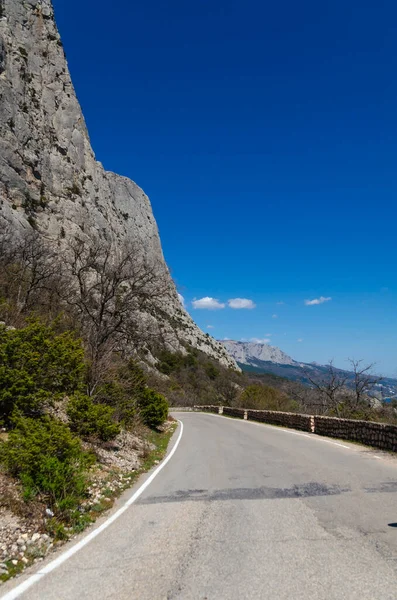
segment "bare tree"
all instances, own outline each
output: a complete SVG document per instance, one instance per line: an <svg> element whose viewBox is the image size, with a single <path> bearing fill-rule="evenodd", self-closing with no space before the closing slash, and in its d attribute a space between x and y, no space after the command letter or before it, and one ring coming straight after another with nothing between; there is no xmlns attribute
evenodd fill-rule
<svg viewBox="0 0 397 600"><path fill-rule="evenodd" d="M373 390L374 386L380 382L383 378L372 373L375 363L363 365L363 360L348 359L354 376L353 384L354 398L354 406L351 408L357 409L358 407L368 403L368 395Z"/></svg>
<svg viewBox="0 0 397 600"><path fill-rule="evenodd" d="M319 393L315 388L311 388L297 381L285 380L279 388L288 396L297 403L301 412L305 412L311 414L319 412L319 403L321 408L324 404L319 402Z"/></svg>
<svg viewBox="0 0 397 600"><path fill-rule="evenodd" d="M304 371L306 377L315 390L318 392L318 407L320 412L324 413L330 410L334 411L337 416L341 416L343 400L346 394L346 387L349 376L347 372L335 368L332 359L327 366L327 372L325 378L318 378L312 375L308 369Z"/></svg>
<svg viewBox="0 0 397 600"><path fill-rule="evenodd" d="M219 401L223 404L227 406L233 406L238 395L241 390L241 386L236 383L232 381L228 373L223 373L215 380L215 388L219 396Z"/></svg>
<svg viewBox="0 0 397 600"><path fill-rule="evenodd" d="M101 378L101 374L114 351L144 343L150 335L149 320L145 315L149 315L164 301L169 290L169 282L163 265L150 260L141 247L132 244L124 246L121 250L112 243L101 240L90 240L88 244L76 239L67 248L64 270L65 279L68 283L62 294L63 299L80 324L81 332L86 343L90 361L89 386L88 392L92 394Z"/></svg>
<svg viewBox="0 0 397 600"><path fill-rule="evenodd" d="M32 231L18 237L6 231L0 238L0 288L1 296L7 300L8 317L13 320L34 310L44 314L52 313L59 311L59 299L57 291L59 283L59 269L57 257L50 247L37 232Z"/></svg>

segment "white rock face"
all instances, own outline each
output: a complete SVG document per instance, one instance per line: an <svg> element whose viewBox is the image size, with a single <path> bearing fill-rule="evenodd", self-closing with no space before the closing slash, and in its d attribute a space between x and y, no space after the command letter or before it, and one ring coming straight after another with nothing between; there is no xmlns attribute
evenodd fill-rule
<svg viewBox="0 0 397 600"><path fill-rule="evenodd" d="M222 342L230 355L238 362L244 364L251 365L254 360L267 361L279 364L294 365L298 365L298 363L279 349L279 348L265 344L227 340Z"/></svg>
<svg viewBox="0 0 397 600"><path fill-rule="evenodd" d="M157 227L148 197L133 181L110 172L106 172L94 156L83 116L71 80L61 41L56 27L51 0L0 0L0 230L6 228L27 229L33 226L45 237L62 247L62 240L74 235L91 237L96 236L120 245L126 241L138 243L152 259L163 262L169 282L163 327L167 328L167 339L175 350L182 349L180 342L187 342L215 358L225 365L236 368L236 364L220 343L206 335L196 326L179 302L175 288L164 261Z"/></svg>

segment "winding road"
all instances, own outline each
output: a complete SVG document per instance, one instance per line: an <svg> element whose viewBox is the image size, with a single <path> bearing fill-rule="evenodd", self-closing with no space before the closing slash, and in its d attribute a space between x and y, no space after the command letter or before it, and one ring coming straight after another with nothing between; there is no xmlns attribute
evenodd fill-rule
<svg viewBox="0 0 397 600"><path fill-rule="evenodd" d="M28 600L158 600L256 600L309 600L380 600L397 598L397 458L356 445L289 430L201 413L174 413L184 426L183 434L173 456L130 507L86 545L21 593L21 583L32 582L32 574L45 568L45 562L3 586L0 593L8 600L19 597ZM118 508L129 499L142 484L143 480L119 500Z"/></svg>

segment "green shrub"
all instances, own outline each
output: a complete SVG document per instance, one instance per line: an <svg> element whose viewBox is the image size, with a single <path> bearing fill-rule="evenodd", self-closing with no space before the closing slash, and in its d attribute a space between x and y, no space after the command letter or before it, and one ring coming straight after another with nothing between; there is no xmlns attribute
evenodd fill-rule
<svg viewBox="0 0 397 600"><path fill-rule="evenodd" d="M113 421L114 411L112 407L101 404L95 404L91 398L81 393L77 393L69 399L67 408L67 412L70 422L70 428L81 437L96 437L104 441L114 439L120 431L119 425Z"/></svg>
<svg viewBox="0 0 397 600"><path fill-rule="evenodd" d="M272 387L258 384L253 384L246 387L242 393L239 400L239 405L245 408L265 410L284 411L296 411L299 405L282 392Z"/></svg>
<svg viewBox="0 0 397 600"><path fill-rule="evenodd" d="M137 415L136 406L137 404L135 399L127 394L122 382L116 380L112 380L104 383L99 387L95 396L96 400L108 408L113 411L114 418L126 429L130 428L135 422Z"/></svg>
<svg viewBox="0 0 397 600"><path fill-rule="evenodd" d="M162 424L167 419L168 413L168 403L164 396L150 389L146 389L139 401L140 413L143 422L151 428L155 428Z"/></svg>
<svg viewBox="0 0 397 600"><path fill-rule="evenodd" d="M213 363L209 362L207 363L206 363L204 367L206 375L212 380L214 380L219 376L220 372L220 371Z"/></svg>
<svg viewBox="0 0 397 600"><path fill-rule="evenodd" d="M14 428L9 434L8 440L0 445L0 460L10 474L20 479L23 486L25 499L41 494L52 509L62 512L75 508L86 492L87 486L85 471L95 461L91 455L82 451L80 440L73 435L68 427L63 423L47 416L35 419L21 416L14 418Z"/></svg>
<svg viewBox="0 0 397 600"><path fill-rule="evenodd" d="M101 403L113 407L116 419L127 429L134 425L137 417L137 407L139 400L145 392L146 386L146 377L143 371L136 362L131 359L126 363L109 370L105 377L105 381L98 388L95 395L95 399Z"/></svg>
<svg viewBox="0 0 397 600"><path fill-rule="evenodd" d="M192 351L189 351L187 355L183 355L182 353L178 352L174 353L167 350L164 350L158 355L159 363L157 367L159 371L167 375L168 375L176 371L179 371L185 367L197 367L198 363L197 359L194 355Z"/></svg>
<svg viewBox="0 0 397 600"><path fill-rule="evenodd" d="M43 402L59 395L73 392L82 386L85 372L84 353L81 343L71 332L57 333L54 326L47 326L37 320L29 323L26 327L16 330L8 330L5 326L0 326L0 414L8 424L12 413L16 409L27 415L39 412Z"/></svg>

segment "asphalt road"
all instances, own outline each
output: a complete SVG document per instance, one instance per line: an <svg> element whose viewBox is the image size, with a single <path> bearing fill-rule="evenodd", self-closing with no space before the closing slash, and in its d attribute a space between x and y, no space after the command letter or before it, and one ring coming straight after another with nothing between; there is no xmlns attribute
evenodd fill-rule
<svg viewBox="0 0 397 600"><path fill-rule="evenodd" d="M351 444L338 445L326 438L205 414L181 413L176 416L184 422L183 436L174 455L136 502L103 532L56 569L44 577L23 594L24 600L65 600L88 599L146 600L301 599L395 600L397 596L397 528L389 525L397 522L397 459ZM27 578L28 574L1 588L3 594Z"/></svg>

